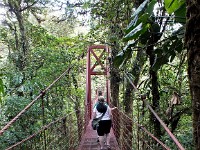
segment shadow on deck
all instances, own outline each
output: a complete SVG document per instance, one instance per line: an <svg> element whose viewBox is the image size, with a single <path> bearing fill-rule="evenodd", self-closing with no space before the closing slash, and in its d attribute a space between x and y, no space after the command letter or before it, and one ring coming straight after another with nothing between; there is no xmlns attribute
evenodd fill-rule
<svg viewBox="0 0 200 150"><path fill-rule="evenodd" d="M79 146L78 150L100 150L100 145L97 141L97 134L96 130L93 130L91 126L91 121L90 121L86 129L86 133L85 133ZM112 129L111 128L111 132L110 134L111 138L110 142L111 150L119 150L119 148L114 134ZM107 150L105 145L104 148L105 146L104 150Z"/></svg>

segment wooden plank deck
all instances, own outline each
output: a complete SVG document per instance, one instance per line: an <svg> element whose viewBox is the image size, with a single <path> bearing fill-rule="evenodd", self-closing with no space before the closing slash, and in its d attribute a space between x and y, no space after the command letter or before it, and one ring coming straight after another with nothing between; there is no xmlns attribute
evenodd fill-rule
<svg viewBox="0 0 200 150"><path fill-rule="evenodd" d="M97 134L96 130L93 130L91 126L91 122L90 120L89 124L86 129L86 133L85 133L79 146L78 150L100 150L100 145L98 141L97 143ZM118 146L117 142L112 129L111 130L111 134L110 132L111 138L110 142L111 150L120 150ZM107 150L106 146L104 146L104 150Z"/></svg>

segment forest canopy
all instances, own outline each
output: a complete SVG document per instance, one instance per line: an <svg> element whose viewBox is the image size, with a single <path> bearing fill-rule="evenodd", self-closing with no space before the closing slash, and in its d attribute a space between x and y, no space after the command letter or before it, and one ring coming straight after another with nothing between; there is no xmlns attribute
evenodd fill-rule
<svg viewBox="0 0 200 150"><path fill-rule="evenodd" d="M140 98L140 94L145 95L146 99L154 110L186 149L196 149L197 145L195 141L200 141L197 137L195 122L192 118L194 111L192 104L193 97L190 93L191 88L190 83L192 75L188 77L188 69L192 63L188 57L188 49L192 47L186 43L189 37L188 26L193 24L187 21L189 20L187 12L188 5L194 5L184 0L138 0L134 1L128 0L117 0L113 1L107 0L70 0L66 1L62 0L0 0L0 103L0 127L2 128L32 101L47 87L67 69L67 72L62 79L53 86L44 98L43 105L40 100L36 102L22 119L27 122L18 121L0 137L0 149L4 149L18 142L37 131L45 124L49 123L56 118L73 111L84 110L84 104L86 92L86 64L87 48L91 45L99 44L108 46L111 50L109 58L110 78L111 103L116 106L130 117L134 119L139 123L145 126L157 137L167 144L171 149L175 149L176 146L162 127L160 123L144 105ZM92 99L95 97L94 91L99 88L102 78L98 77L93 77ZM129 81L132 81L138 90L137 92ZM44 110L41 109L41 105L45 106Z"/></svg>

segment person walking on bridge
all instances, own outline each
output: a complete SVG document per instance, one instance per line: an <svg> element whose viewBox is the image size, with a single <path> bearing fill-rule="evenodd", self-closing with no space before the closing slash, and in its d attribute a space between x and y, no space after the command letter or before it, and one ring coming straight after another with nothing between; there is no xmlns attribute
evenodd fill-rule
<svg viewBox="0 0 200 150"><path fill-rule="evenodd" d="M110 150L110 131L112 122L111 121L112 116L111 109L106 103L104 98L105 97L101 96L98 98L98 102L97 104L94 108L93 113L93 118L97 118L101 116L102 116L103 113L105 113L99 123L99 128L98 126L97 131L99 138L99 139L101 150L103 149L104 145L104 134L106 137L105 142L107 146L108 150Z"/></svg>

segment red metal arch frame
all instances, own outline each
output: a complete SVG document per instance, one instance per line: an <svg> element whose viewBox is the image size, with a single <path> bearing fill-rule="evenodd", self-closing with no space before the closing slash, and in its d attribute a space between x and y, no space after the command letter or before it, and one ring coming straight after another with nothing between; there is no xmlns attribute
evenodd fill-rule
<svg viewBox="0 0 200 150"><path fill-rule="evenodd" d="M109 76L109 69L108 64L109 64L108 60L109 52L109 47L105 45L91 45L93 46L89 46L87 53L87 66L86 83L86 103L88 110L89 116L91 119L92 115L92 109L91 92L91 76L94 75L102 75L106 76L106 91L107 103L111 102L110 101L110 97L109 92L110 94L110 87L109 89L110 83L108 78ZM105 60L107 62L104 64L102 64L101 61L103 59L102 56L107 53ZM92 54L94 56L96 63L95 61L94 65L91 65L91 58ZM100 64L102 71L97 71L93 70ZM100 55L101 56L97 56L95 52L95 50L102 50L102 51Z"/></svg>

